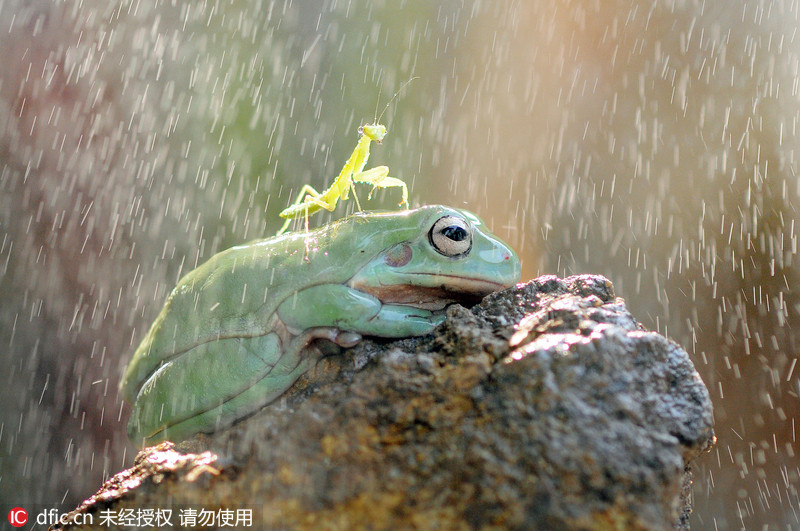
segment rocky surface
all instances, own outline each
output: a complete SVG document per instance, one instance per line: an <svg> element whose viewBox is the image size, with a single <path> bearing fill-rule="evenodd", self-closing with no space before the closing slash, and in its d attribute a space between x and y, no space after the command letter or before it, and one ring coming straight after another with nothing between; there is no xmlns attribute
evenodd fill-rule
<svg viewBox="0 0 800 531"><path fill-rule="evenodd" d="M446 321L432 336L397 341L367 342L324 359L279 401L226 431L176 445L166 443L140 452L134 467L115 476L71 514L93 514L96 526L102 512L133 515L145 509L173 509L172 524L179 528L180 512L192 507L215 511L251 510L254 529L489 529L667 529L688 527L690 463L714 442L710 397L687 355L677 344L639 326L604 277L584 275L562 279L550 276L490 296L472 310L453 305Z"/></svg>

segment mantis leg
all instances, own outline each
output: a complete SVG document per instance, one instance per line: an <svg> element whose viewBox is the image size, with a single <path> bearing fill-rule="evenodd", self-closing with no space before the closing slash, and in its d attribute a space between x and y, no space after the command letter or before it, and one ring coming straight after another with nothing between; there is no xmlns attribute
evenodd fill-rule
<svg viewBox="0 0 800 531"><path fill-rule="evenodd" d="M377 188L399 187L402 188L402 198L400 205L408 205L408 192L406 184L402 180L388 176L389 170L387 166L379 166L353 175L352 181L370 184L373 186L368 198L369 199Z"/></svg>
<svg viewBox="0 0 800 531"><path fill-rule="evenodd" d="M320 193L309 185L304 185L301 189L297 199L294 203L281 212L280 216L286 218L286 221L276 235L281 235L286 231L292 220L304 215L306 228L306 232L308 232L308 215L324 208L331 212L335 207L338 199L332 199L328 198L330 190Z"/></svg>
<svg viewBox="0 0 800 531"><path fill-rule="evenodd" d="M355 200L358 212L362 211L359 200L356 193L355 186L352 180L350 182L350 188L352 191L354 200ZM347 199L347 194L345 193L342 197L343 199Z"/></svg>

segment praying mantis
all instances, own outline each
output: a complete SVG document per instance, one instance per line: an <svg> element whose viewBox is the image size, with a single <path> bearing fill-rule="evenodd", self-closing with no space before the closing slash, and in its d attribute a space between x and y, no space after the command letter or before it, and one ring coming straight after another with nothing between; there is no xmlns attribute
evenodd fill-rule
<svg viewBox="0 0 800 531"><path fill-rule="evenodd" d="M307 184L301 188L296 201L278 214L286 220L276 235L281 235L287 230L292 220L304 216L306 233L309 229L308 216L324 209L332 212L340 199L347 201L351 188L357 208L361 212L361 206L355 191L355 183L364 183L373 185L368 198L369 200L376 189L381 188L398 187L402 189L402 198L399 204L408 206L408 191L406 183L399 179L389 176L389 167L380 166L364 171L370 152L370 145L373 141L380 144L387 133L386 127L379 123L383 113L373 123L360 126L358 130L360 137L355 149L330 187L320 193ZM405 86L416 78L411 78L403 84L387 105L388 106Z"/></svg>
<svg viewBox="0 0 800 531"><path fill-rule="evenodd" d="M361 136L353 152L330 187L320 193L307 184L302 187L296 201L278 215L287 220L276 235L280 235L285 232L292 220L304 215L305 219L306 232L308 232L308 216L324 209L330 211L334 210L340 198L344 200L348 198L351 188L359 211L361 207L356 194L354 183L367 183L373 186L368 198L371 198L373 192L379 188L398 187L402 189L402 198L400 205L407 205L408 193L407 186L402 180L388 176L389 170L388 166L380 166L364 171L370 152L370 145L372 141L380 144L387 132L385 126L378 123L361 125L358 131Z"/></svg>

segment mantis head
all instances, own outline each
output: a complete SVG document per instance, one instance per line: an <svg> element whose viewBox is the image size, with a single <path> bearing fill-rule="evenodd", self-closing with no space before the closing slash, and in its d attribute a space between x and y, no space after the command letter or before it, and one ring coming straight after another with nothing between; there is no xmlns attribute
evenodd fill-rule
<svg viewBox="0 0 800 531"><path fill-rule="evenodd" d="M385 125L377 124L366 124L358 128L359 133L367 136L371 140L380 144L387 132Z"/></svg>

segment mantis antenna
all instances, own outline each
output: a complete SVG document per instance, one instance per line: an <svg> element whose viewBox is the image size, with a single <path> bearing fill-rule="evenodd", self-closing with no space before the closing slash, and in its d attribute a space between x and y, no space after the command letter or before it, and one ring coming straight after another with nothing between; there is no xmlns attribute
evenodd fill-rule
<svg viewBox="0 0 800 531"><path fill-rule="evenodd" d="M386 105L380 115L375 119L373 123L378 124L382 118L382 117L391 104L401 92L413 81L419 78L419 76L414 76L403 83L398 90L394 93L392 97ZM376 115L379 103L376 100Z"/></svg>

